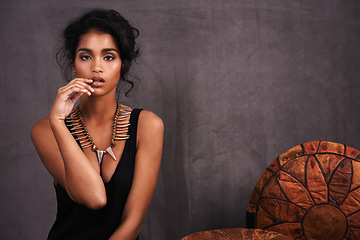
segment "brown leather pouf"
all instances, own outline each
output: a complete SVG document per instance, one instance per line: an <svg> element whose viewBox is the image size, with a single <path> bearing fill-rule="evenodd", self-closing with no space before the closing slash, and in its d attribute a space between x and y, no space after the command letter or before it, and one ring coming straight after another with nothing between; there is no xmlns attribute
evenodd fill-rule
<svg viewBox="0 0 360 240"><path fill-rule="evenodd" d="M279 232L300 240L323 240L360 239L360 151L342 144L316 141L299 145L287 151L272 162L259 180L252 194L247 210L247 227L264 229Z"/></svg>
<svg viewBox="0 0 360 240"><path fill-rule="evenodd" d="M197 232L187 236L181 240L293 240L293 238L284 235L276 232L268 231L260 229L254 229L234 228L229 229L222 229L209 231Z"/></svg>

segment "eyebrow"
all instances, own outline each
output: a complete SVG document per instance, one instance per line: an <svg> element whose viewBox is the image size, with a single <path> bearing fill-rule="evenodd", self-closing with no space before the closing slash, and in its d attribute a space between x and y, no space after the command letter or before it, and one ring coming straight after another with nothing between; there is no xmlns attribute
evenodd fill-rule
<svg viewBox="0 0 360 240"><path fill-rule="evenodd" d="M105 48L104 50L103 48L101 52L106 52L113 51L118 52L116 49L112 48ZM79 52L81 51L90 52L94 52L90 49L86 48L81 48L77 51Z"/></svg>

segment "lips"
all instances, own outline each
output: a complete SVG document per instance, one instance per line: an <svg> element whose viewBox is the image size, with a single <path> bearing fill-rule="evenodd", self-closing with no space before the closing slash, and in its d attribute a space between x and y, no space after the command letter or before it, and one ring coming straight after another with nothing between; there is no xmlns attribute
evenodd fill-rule
<svg viewBox="0 0 360 240"><path fill-rule="evenodd" d="M96 81L105 82L105 81L102 77L98 76L95 76L91 78L92 80Z"/></svg>
<svg viewBox="0 0 360 240"><path fill-rule="evenodd" d="M91 86L96 87L101 87L105 82L105 81L102 77L98 76L95 76L91 78L93 81L91 85Z"/></svg>

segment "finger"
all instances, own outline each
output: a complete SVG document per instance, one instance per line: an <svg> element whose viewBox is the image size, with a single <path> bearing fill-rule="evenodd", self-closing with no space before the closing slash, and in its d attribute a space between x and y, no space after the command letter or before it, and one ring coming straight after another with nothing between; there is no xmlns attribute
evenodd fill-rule
<svg viewBox="0 0 360 240"><path fill-rule="evenodd" d="M96 91L90 86L90 83L94 82L93 81L93 80L86 79L88 83L85 82L80 79L74 79L72 82L65 86L65 87L68 86L68 87L75 86L82 86L87 89L91 92L92 92Z"/></svg>
<svg viewBox="0 0 360 240"><path fill-rule="evenodd" d="M70 98L74 103L85 93L76 93L71 97Z"/></svg>
<svg viewBox="0 0 360 240"><path fill-rule="evenodd" d="M82 87L86 89L91 92L94 92L95 91L90 85L83 82L74 82L72 86Z"/></svg>
<svg viewBox="0 0 360 240"><path fill-rule="evenodd" d="M83 78L76 78L70 81L71 82L82 82L87 84L91 84L93 81L93 79Z"/></svg>
<svg viewBox="0 0 360 240"><path fill-rule="evenodd" d="M79 93L84 93L90 96L92 94L88 89L84 88L83 89L80 85L80 87L75 87L72 89L70 90L75 90L72 92Z"/></svg>
<svg viewBox="0 0 360 240"><path fill-rule="evenodd" d="M82 93L82 94L84 93L90 96L91 94L91 92L85 88L84 88L81 86L72 86L72 87L64 89L62 89L62 91L57 95L65 97L64 98L64 100L70 97L71 94L76 93Z"/></svg>
<svg viewBox="0 0 360 240"><path fill-rule="evenodd" d="M87 84L78 82L74 82L76 83L69 84L59 89L59 94L65 93L65 91L68 95L68 91L73 91L70 94L74 92L79 91L78 89L84 89L80 91L82 91L85 90L90 92L94 92L94 89L90 86Z"/></svg>

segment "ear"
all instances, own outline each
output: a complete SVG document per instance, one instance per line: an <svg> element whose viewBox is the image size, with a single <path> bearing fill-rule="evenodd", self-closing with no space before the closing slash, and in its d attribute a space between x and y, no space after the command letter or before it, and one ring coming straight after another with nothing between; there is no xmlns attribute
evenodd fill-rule
<svg viewBox="0 0 360 240"><path fill-rule="evenodd" d="M73 64L72 63L72 68L74 73L76 73L75 65Z"/></svg>

